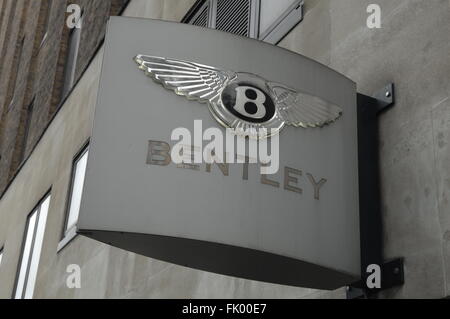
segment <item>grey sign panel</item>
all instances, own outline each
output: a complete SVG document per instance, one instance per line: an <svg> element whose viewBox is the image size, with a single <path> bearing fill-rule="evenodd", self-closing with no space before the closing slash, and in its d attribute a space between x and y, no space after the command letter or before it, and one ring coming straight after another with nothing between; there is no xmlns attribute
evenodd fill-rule
<svg viewBox="0 0 450 319"><path fill-rule="evenodd" d="M360 277L356 95L356 84L325 66L295 53L258 41L200 27L145 19L113 17L109 23L86 177L78 226L79 233L109 244L154 258L186 266L227 275L287 285L326 289L333 289L347 284ZM280 171L275 175L261 176L258 165L230 164L228 174L224 174L216 164L211 167L201 164L193 169L179 168L176 164L154 165L148 160L150 140L171 144L172 129L184 127L193 132L195 120L203 120L203 129L217 127L225 131L208 110L208 106L175 94L145 75L133 59L139 54L191 62L226 70L254 74L264 79L328 101L342 110L341 117L329 125L313 128L287 126L279 132L280 148Z"/></svg>

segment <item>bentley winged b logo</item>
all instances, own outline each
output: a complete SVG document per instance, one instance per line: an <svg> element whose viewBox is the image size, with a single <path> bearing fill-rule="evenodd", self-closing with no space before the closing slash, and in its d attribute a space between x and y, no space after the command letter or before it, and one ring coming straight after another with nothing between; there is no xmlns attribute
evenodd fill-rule
<svg viewBox="0 0 450 319"><path fill-rule="evenodd" d="M191 62L152 56L138 55L135 60L139 66L148 76L168 89L191 100L195 100L201 103L207 103L210 111L214 118L223 126L234 129L237 134L241 132L246 135L264 137L277 133L286 125L297 127L309 128L322 127L335 121L343 114L341 108L318 97L303 93L279 83L270 82L259 76L250 73L222 70L212 67ZM260 136L257 132L264 128L267 136Z"/></svg>

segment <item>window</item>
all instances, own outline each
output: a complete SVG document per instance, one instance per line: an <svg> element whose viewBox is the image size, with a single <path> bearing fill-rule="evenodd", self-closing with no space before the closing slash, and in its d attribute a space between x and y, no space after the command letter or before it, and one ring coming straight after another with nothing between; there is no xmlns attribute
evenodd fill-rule
<svg viewBox="0 0 450 319"><path fill-rule="evenodd" d="M20 159L20 163L24 159L26 151L27 146L27 142L29 134L31 123L33 112L35 99L33 98L32 102L30 104L27 109L27 112L25 122L24 133L22 139L21 150Z"/></svg>
<svg viewBox="0 0 450 319"><path fill-rule="evenodd" d="M8 99L8 111L9 111L14 103L15 92L17 85L17 81L20 65L20 61L22 61L22 56L24 43L25 41L25 37L21 37L23 38L17 43L16 48L14 59L10 75L7 97Z"/></svg>
<svg viewBox="0 0 450 319"><path fill-rule="evenodd" d="M206 2L205 2L203 6L195 10L195 14L193 16L190 20L190 24L197 25L195 26L208 27L210 24L209 20L210 18L210 2L208 1Z"/></svg>
<svg viewBox="0 0 450 319"><path fill-rule="evenodd" d="M256 12L257 5L257 1L249 0L215 0L215 16L213 16L213 27L219 30L224 31L243 36L252 37L256 37L256 29L253 22L255 19L252 20L252 12Z"/></svg>
<svg viewBox="0 0 450 319"><path fill-rule="evenodd" d="M33 296L35 283L37 275L42 246L45 230L47 216L51 197L48 195L28 217L27 224L25 231L25 237L23 242L21 259L19 264L19 268L14 296L17 299L31 299Z"/></svg>
<svg viewBox="0 0 450 319"><path fill-rule="evenodd" d="M269 43L276 44L294 27L303 19L303 0L207 0L205 1L198 1L182 21L184 22L199 26L207 27L240 35L259 39Z"/></svg>
<svg viewBox="0 0 450 319"><path fill-rule="evenodd" d="M83 149L76 157L73 164L72 175L69 194L68 199L67 211L65 223L64 228L63 239L59 245L58 250L62 249L71 239L75 237L76 233L76 224L78 220L81 202L81 198L84 184L89 150L87 145Z"/></svg>
<svg viewBox="0 0 450 319"><path fill-rule="evenodd" d="M53 1L54 0L49 0L47 1L41 1L41 5L42 33L41 32L42 37L40 42L40 46L42 46L48 35L48 29L50 18L51 9Z"/></svg>
<svg viewBox="0 0 450 319"><path fill-rule="evenodd" d="M82 28L83 15L81 15L80 19L77 23L77 27L71 29L69 36L68 51L65 68L64 75L63 98L65 98L72 88L75 80L75 75L79 48Z"/></svg>
<svg viewBox="0 0 450 319"><path fill-rule="evenodd" d="M194 25L211 28L253 38L257 36L257 30L256 26L257 18L256 13L258 12L259 4L259 0L208 0L206 1L198 2L183 20L183 21Z"/></svg>
<svg viewBox="0 0 450 319"><path fill-rule="evenodd" d="M6 1L2 1L1 7L0 10L0 28L1 28L3 24L3 20L5 15L7 3Z"/></svg>

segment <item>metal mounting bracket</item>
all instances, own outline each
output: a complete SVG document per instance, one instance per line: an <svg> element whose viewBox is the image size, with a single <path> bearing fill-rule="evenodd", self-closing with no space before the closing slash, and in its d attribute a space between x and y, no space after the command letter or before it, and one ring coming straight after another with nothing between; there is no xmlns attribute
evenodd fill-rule
<svg viewBox="0 0 450 319"><path fill-rule="evenodd" d="M380 265L381 271L381 288L369 288L366 283L368 275L363 275L361 280L347 287L347 299L366 299L373 298L376 294L385 290L400 286L404 284L404 277L403 258L398 258L386 262Z"/></svg>
<svg viewBox="0 0 450 319"><path fill-rule="evenodd" d="M391 83L384 88L373 95L373 98L377 100L378 104L377 106L378 112L379 113L385 110L391 106L395 103L395 96L394 85L395 84Z"/></svg>
<svg viewBox="0 0 450 319"><path fill-rule="evenodd" d="M360 205L360 234L361 256L361 280L347 287L347 299L374 297L376 293L403 284L404 280L403 271L403 259L397 259L386 262L383 257L383 248L381 202L379 175L379 143L378 134L379 130L378 115L392 106L395 102L394 84L389 84L371 97L361 94L357 94L358 132L359 187ZM368 265L378 265L380 269L380 288L370 289L367 285L367 280L371 274L367 272Z"/></svg>

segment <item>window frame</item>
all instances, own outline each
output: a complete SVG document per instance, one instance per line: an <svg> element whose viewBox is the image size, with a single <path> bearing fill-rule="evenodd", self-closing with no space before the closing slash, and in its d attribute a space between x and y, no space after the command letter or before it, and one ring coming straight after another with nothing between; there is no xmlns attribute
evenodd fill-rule
<svg viewBox="0 0 450 319"><path fill-rule="evenodd" d="M90 139L83 144L83 145L73 158L72 161L71 172L69 184L66 199L65 212L62 230L61 235L61 239L58 245L57 252L61 251L64 247L68 245L73 239L77 237L76 227L74 226L68 228L68 224L70 215L70 208L71 206L74 187L75 178L77 170L77 165L84 155L89 152L90 144Z"/></svg>
<svg viewBox="0 0 450 319"><path fill-rule="evenodd" d="M4 253L4 247L3 245L0 249L0 267L1 267L3 259Z"/></svg>
<svg viewBox="0 0 450 319"><path fill-rule="evenodd" d="M282 41L284 37L288 35L296 25L302 21L304 16L303 12L304 4L304 0L297 0L287 8L275 21L272 25L268 27L266 31L258 36L258 39L265 42L270 43L275 45ZM258 23L260 21L258 16Z"/></svg>
<svg viewBox="0 0 450 319"><path fill-rule="evenodd" d="M63 99L67 97L72 90L76 81L75 77L76 73L76 68L78 61L78 57L82 35L84 15L84 9L83 9L77 22L77 25L70 30L67 40L68 45L68 49L65 62L64 73L63 81L62 94ZM72 61L68 61L70 56L73 51L73 56ZM73 48L73 42L74 40L75 45ZM74 39L73 41L73 37L77 37ZM76 26L80 26L79 28Z"/></svg>
<svg viewBox="0 0 450 319"><path fill-rule="evenodd" d="M45 232L47 225L48 214L50 209L51 199L51 190L49 190L39 201L37 205L33 208L26 218L26 226L23 233L21 246L20 251L20 257L17 266L16 274L13 292L12 299L26 299L27 289L28 283L31 267L33 260L33 253L35 248L36 240L38 233L39 223L41 220L41 212L42 206L48 199L48 207L47 209L45 223L42 236L42 240L40 248L40 252L35 275L37 277L45 234ZM28 259L26 266L23 284L20 298L16 297L19 282L20 276L22 272L22 265L25 255L25 249L28 237L28 233L30 226L30 221L35 213L36 219L33 227L33 233L31 234L30 251L29 249ZM31 293L31 299L33 299L36 280L33 285L33 290Z"/></svg>
<svg viewBox="0 0 450 319"><path fill-rule="evenodd" d="M286 9L267 29L264 33L260 33L260 20L261 0L250 0L250 13L249 38L256 39L268 43L276 45L299 23L303 20L304 14L303 15L304 0L297 0ZM217 0L198 0L191 8L182 20L182 23L192 24L192 23L201 13L206 6L209 6L208 21L208 25L205 27L215 29L217 4Z"/></svg>

